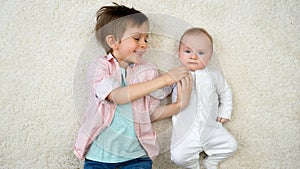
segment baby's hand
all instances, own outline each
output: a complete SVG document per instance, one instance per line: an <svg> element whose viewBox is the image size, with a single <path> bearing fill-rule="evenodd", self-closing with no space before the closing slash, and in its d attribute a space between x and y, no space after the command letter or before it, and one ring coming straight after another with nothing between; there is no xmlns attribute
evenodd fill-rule
<svg viewBox="0 0 300 169"><path fill-rule="evenodd" d="M177 102L179 105L181 110L182 109L183 109L189 104L190 98L191 93L193 85L193 80L191 74L188 75L188 76L184 78L179 82L177 82L178 89L177 94Z"/></svg>
<svg viewBox="0 0 300 169"><path fill-rule="evenodd" d="M182 66L179 66L171 69L166 73L162 75L167 84L167 85L171 85L175 83L180 81L182 79L189 76L189 71L186 67Z"/></svg>
<svg viewBox="0 0 300 169"><path fill-rule="evenodd" d="M223 124L229 121L229 119L218 117L217 120L217 122L219 122Z"/></svg>

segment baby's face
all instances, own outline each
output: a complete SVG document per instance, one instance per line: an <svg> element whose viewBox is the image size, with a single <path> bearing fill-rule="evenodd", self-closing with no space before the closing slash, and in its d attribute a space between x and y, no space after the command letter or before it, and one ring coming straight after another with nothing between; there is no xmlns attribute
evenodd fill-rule
<svg viewBox="0 0 300 169"><path fill-rule="evenodd" d="M198 34L188 34L183 37L181 43L179 47L179 56L180 62L192 71L204 69L207 66L212 55L212 45L209 39L205 34L201 33L196 33Z"/></svg>

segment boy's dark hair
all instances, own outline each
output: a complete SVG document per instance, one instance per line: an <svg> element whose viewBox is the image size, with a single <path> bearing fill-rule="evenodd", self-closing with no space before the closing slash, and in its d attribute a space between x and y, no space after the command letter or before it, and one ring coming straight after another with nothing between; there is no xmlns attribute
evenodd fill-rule
<svg viewBox="0 0 300 169"><path fill-rule="evenodd" d="M115 5L109 6L104 6L99 9L96 14L97 24L96 22L95 31L97 40L98 40L105 50L107 54L111 52L112 52L112 50L108 45L106 42L106 38L108 35L112 35L119 41L122 37L128 25L133 26L140 26L145 23L149 24L148 21L149 23L147 16L145 15L141 12L133 8L129 8L123 5L119 5L116 3L112 3Z"/></svg>

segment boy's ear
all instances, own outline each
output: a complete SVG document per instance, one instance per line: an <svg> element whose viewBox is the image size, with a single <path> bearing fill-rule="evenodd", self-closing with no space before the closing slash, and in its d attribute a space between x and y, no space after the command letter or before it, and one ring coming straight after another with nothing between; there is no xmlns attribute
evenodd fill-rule
<svg viewBox="0 0 300 169"><path fill-rule="evenodd" d="M106 42L110 48L112 48L114 50L118 49L118 44L117 40L114 35L110 35L106 36Z"/></svg>

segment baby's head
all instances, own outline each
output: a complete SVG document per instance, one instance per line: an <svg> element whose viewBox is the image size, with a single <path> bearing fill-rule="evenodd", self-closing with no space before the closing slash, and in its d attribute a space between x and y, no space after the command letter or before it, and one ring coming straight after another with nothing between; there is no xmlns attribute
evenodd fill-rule
<svg viewBox="0 0 300 169"><path fill-rule="evenodd" d="M149 27L149 21L146 15L145 15L141 12L133 8L129 8L123 5L119 5L115 3L111 6L104 6L99 9L96 14L97 20L96 26L95 27L96 37L98 41L102 46L107 54L113 52L113 49L108 45L106 37L113 35L116 40L117 41L121 41L121 40L124 35L125 31L129 28L136 27L140 27L146 25L146 27Z"/></svg>
<svg viewBox="0 0 300 169"><path fill-rule="evenodd" d="M194 27L187 30L182 36L180 40L179 49L179 58L181 63L192 71L204 69L208 64L211 58L213 51L213 41L211 36L205 29L201 28Z"/></svg>

